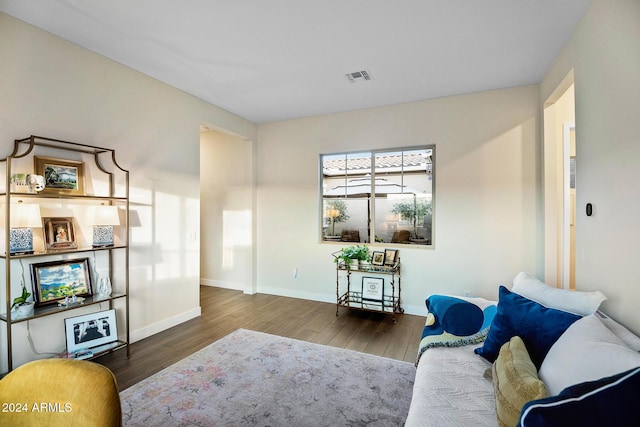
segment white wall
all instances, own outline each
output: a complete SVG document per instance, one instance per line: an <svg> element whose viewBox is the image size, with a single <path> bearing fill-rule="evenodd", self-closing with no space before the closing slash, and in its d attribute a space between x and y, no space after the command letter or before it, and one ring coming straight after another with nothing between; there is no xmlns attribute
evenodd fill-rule
<svg viewBox="0 0 640 427"><path fill-rule="evenodd" d="M13 140L33 134L115 148L120 165L131 171L131 203L140 219L140 226L131 228L131 326L133 340L139 339L199 315L199 215L200 193L199 176L200 124L204 123L255 140L255 126L249 122L153 79L5 15L0 13L0 100L0 156L9 155ZM64 344L63 314L29 322L38 351L63 351ZM26 324L22 323L13 327L16 344L14 362L18 364L37 357L32 353L26 340ZM3 323L0 334L4 338L6 332Z"/></svg>
<svg viewBox="0 0 640 427"><path fill-rule="evenodd" d="M253 142L234 136L215 131L209 131L201 133L200 167L201 175L201 284L241 290L247 293L254 293L254 279L254 193Z"/></svg>
<svg viewBox="0 0 640 427"><path fill-rule="evenodd" d="M638 313L640 290L637 264L640 257L640 224L638 217L640 202L637 192L637 184L640 180L640 92L640 3L636 0L595 0L568 43L554 63L541 85L541 100L545 100L569 71L573 68L575 81L577 160L577 212L576 225L577 239L576 290L601 290L609 297L602 309L640 334L640 317ZM595 215L586 217L585 204L593 203Z"/></svg>
<svg viewBox="0 0 640 427"><path fill-rule="evenodd" d="M319 243L318 156L323 153L436 144L435 185L435 249L401 247L403 305L408 313L424 314L424 299L431 293L462 294L466 289L475 295L497 299L497 284L510 282L521 269L535 273L542 268L542 259L537 250L537 239L542 227L539 221L539 95L537 86L523 87L259 125L257 208L257 270L258 292L270 293L335 302L335 272L331 254L343 244ZM292 272L297 268L299 273L296 279Z"/></svg>

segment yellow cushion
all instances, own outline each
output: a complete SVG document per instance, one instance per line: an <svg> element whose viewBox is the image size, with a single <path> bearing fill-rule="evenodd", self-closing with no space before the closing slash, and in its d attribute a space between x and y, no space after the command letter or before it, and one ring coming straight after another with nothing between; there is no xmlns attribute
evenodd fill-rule
<svg viewBox="0 0 640 427"><path fill-rule="evenodd" d="M120 401L115 377L109 369L94 362L68 359L44 359L22 365L5 376L0 382L0 396L3 404L13 405L0 414L0 425L16 427L23 426L121 426L122 422Z"/></svg>
<svg viewBox="0 0 640 427"><path fill-rule="evenodd" d="M530 401L547 397L547 392L543 382L538 377L536 368L530 358L522 339L516 336L502 346L493 367L493 381L498 425L512 427L517 425L521 410L524 404Z"/></svg>

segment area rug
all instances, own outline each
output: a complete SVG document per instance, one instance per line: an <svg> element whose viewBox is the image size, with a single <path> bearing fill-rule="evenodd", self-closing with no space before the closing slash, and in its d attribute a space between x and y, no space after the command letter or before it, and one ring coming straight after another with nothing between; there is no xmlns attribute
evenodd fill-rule
<svg viewBox="0 0 640 427"><path fill-rule="evenodd" d="M413 363L403 362L348 350L320 345L247 330L239 329L186 358L121 392L124 426L376 426L399 426L404 424L410 403L415 371Z"/></svg>

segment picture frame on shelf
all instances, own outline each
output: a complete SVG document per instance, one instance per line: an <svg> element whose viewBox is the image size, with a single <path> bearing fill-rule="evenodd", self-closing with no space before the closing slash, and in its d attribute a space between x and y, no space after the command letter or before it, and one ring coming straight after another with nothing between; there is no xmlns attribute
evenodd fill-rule
<svg viewBox="0 0 640 427"><path fill-rule="evenodd" d="M399 250L395 249L385 249L384 256L384 265L389 266L393 266L396 264L398 256Z"/></svg>
<svg viewBox="0 0 640 427"><path fill-rule="evenodd" d="M362 278L362 301L376 301L382 303L384 296L384 278L374 277L368 277L366 276Z"/></svg>
<svg viewBox="0 0 640 427"><path fill-rule="evenodd" d="M374 251L372 254L371 265L374 266L380 267L384 265L385 255L385 253L381 251Z"/></svg>
<svg viewBox="0 0 640 427"><path fill-rule="evenodd" d="M65 319L65 330L67 349L67 353L73 353L85 349L90 349L98 346L112 343L118 340L116 317L115 309L97 312Z"/></svg>
<svg viewBox="0 0 640 427"><path fill-rule="evenodd" d="M84 162L52 158L46 157L34 156L35 170L38 175L44 176L45 180L45 189L41 192L47 194L70 195L85 195L84 188Z"/></svg>
<svg viewBox="0 0 640 427"><path fill-rule="evenodd" d="M37 307L56 303L67 298L88 296L92 295L92 283L89 264L89 258L80 258L76 259L61 260L38 263L31 264L31 277L35 302Z"/></svg>
<svg viewBox="0 0 640 427"><path fill-rule="evenodd" d="M77 243L73 217L44 217L42 218L45 241L45 247L47 251L51 251L73 249L77 249L78 245Z"/></svg>

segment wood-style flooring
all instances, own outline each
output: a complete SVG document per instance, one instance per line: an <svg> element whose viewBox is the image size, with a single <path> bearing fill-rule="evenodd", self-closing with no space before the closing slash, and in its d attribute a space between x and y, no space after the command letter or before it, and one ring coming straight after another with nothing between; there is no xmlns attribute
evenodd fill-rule
<svg viewBox="0 0 640 427"><path fill-rule="evenodd" d="M241 328L337 347L344 348L414 363L424 322L424 317L404 314L396 316L397 323L393 323L391 315L379 313L351 310L341 307L337 318L335 304L262 294L248 295L238 291L206 286L201 286L201 316L132 344L130 350L131 356L128 360L124 349L99 357L96 361L110 368L116 376L120 390L125 389L234 331Z"/></svg>

